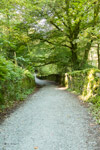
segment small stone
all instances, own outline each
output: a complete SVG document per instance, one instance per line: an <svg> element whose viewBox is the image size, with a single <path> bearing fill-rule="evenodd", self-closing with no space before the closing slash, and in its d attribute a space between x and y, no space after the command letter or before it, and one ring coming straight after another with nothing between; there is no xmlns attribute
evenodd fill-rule
<svg viewBox="0 0 100 150"><path fill-rule="evenodd" d="M34 149L38 149L38 147L34 147Z"/></svg>

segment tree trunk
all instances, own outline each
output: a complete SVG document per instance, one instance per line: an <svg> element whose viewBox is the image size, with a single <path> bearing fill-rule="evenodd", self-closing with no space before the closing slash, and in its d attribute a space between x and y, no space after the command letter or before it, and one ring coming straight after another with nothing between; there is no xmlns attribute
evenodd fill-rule
<svg viewBox="0 0 100 150"><path fill-rule="evenodd" d="M100 6L100 1L98 0L95 2L94 3L94 16L93 23L93 27L97 24L99 12L100 7L99 4ZM93 41L92 39L91 42L88 42L86 48L82 62L80 66L82 68L84 65L84 63L85 65L88 59L88 55Z"/></svg>
<svg viewBox="0 0 100 150"><path fill-rule="evenodd" d="M90 41L92 42L88 42L84 53L83 59L80 65L80 68L84 68L84 66L86 63L87 62L89 53L93 40Z"/></svg>
<svg viewBox="0 0 100 150"><path fill-rule="evenodd" d="M100 69L100 58L99 47L99 43L97 49L98 61L98 69Z"/></svg>
<svg viewBox="0 0 100 150"><path fill-rule="evenodd" d="M72 51L72 59L71 57L72 61L72 69L74 70L78 70L79 68L79 63L77 55L77 44L75 43L76 44L72 44L71 53Z"/></svg>
<svg viewBox="0 0 100 150"><path fill-rule="evenodd" d="M97 24L99 15L100 5L100 0L98 0L94 2L94 26Z"/></svg>
<svg viewBox="0 0 100 150"><path fill-rule="evenodd" d="M18 65L17 62L16 52L14 52L14 57L15 65Z"/></svg>

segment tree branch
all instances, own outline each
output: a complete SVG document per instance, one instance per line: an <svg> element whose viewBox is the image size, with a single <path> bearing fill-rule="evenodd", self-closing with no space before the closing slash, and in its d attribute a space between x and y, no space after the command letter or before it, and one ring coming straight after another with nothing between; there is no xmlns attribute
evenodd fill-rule
<svg viewBox="0 0 100 150"><path fill-rule="evenodd" d="M43 41L53 45L57 46L57 44L55 44L46 39L40 39ZM71 47L65 44L60 43L61 46L66 47L71 49Z"/></svg>
<svg viewBox="0 0 100 150"><path fill-rule="evenodd" d="M50 21L51 24L56 27L59 31L63 32L63 30L59 27L52 21Z"/></svg>
<svg viewBox="0 0 100 150"><path fill-rule="evenodd" d="M59 13L54 9L56 8L53 9L56 14L63 24L68 30L70 29L68 25L66 24L64 20L60 19L64 17L61 15L59 17ZM68 38L69 36L70 38L70 35L66 34Z"/></svg>
<svg viewBox="0 0 100 150"><path fill-rule="evenodd" d="M40 67L51 64L54 64L60 61L58 60L54 61L47 62L47 61L43 62L43 64L35 65L33 63L34 67ZM35 63L39 63L37 62L32 62Z"/></svg>

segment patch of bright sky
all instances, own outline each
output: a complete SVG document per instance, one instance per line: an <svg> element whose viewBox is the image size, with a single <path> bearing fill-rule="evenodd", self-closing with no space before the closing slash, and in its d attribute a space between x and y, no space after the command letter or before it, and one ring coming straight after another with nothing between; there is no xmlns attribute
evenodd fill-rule
<svg viewBox="0 0 100 150"><path fill-rule="evenodd" d="M2 13L0 13L0 19L4 19L2 18L4 17Z"/></svg>
<svg viewBox="0 0 100 150"><path fill-rule="evenodd" d="M46 19L43 19L39 21L38 25L45 26L46 24Z"/></svg>

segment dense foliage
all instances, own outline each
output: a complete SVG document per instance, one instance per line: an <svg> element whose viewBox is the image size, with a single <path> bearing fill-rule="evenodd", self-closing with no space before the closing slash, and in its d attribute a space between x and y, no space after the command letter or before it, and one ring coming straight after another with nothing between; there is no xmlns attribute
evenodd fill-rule
<svg viewBox="0 0 100 150"><path fill-rule="evenodd" d="M11 0L7 1L5 0L1 0L0 3L0 53L8 59L12 60L14 62L16 57L17 64L30 70L34 68L39 68L47 65L47 69L49 64L53 65L57 67L59 72L64 72L73 70L77 70L85 68L88 66L88 55L93 42L99 45L100 39L99 33L100 31L100 0L79 0L81 1L73 0L62 0L64 1L56 0L51 0L53 1L47 0L40 0L36 1L28 0L14 0L16 1ZM98 60L99 58L99 49L98 51Z"/></svg>
<svg viewBox="0 0 100 150"><path fill-rule="evenodd" d="M15 65L10 61L8 61L4 58L0 56L0 109L7 107L9 107L9 105L14 103L14 101L19 100L23 100L27 94L28 94L33 91L35 85L34 80L34 78L32 74L27 70L25 70Z"/></svg>

